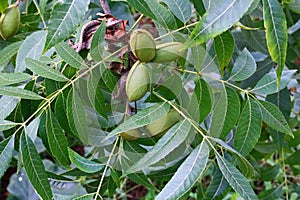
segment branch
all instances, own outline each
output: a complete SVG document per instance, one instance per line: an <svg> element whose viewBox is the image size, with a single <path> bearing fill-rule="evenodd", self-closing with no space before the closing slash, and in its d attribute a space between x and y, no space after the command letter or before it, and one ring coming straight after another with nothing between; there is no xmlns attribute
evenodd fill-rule
<svg viewBox="0 0 300 200"><path fill-rule="evenodd" d="M107 0L100 0L100 3L102 7L105 14L111 14L111 11L108 3Z"/></svg>

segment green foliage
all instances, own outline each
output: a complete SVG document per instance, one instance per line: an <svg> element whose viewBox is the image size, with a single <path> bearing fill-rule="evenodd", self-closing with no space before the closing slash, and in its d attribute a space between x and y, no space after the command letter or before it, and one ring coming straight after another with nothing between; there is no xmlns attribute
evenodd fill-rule
<svg viewBox="0 0 300 200"><path fill-rule="evenodd" d="M125 199L138 189L148 191L138 199L269 199L300 198L299 191L300 122L299 45L300 30L299 15L300 1L258 0L247 1L241 0L160 0L115 0L99 1L76 0L20 1L21 21L20 31L6 41L0 40L0 176L9 175L9 167L16 167L20 170L11 177L8 189L12 200L36 195L43 199ZM143 28L153 34L156 44L182 42L188 53L178 60L161 63L147 63L150 81L145 97L135 102L129 102L125 90L127 75L136 61L129 45L130 35L135 28ZM153 122L158 123L170 110L176 113L176 123L161 121L161 125L168 124L169 128L152 137L147 127ZM18 196L19 188L27 188L37 194L25 194ZM4 11L8 5L16 1L2 1L0 5L0 12ZM108 6L113 13L95 14L109 11ZM22 175L23 181L15 181Z"/></svg>

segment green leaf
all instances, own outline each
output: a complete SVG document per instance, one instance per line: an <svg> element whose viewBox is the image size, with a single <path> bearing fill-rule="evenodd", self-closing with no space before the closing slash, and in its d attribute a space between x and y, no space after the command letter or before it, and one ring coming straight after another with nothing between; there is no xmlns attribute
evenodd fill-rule
<svg viewBox="0 0 300 200"><path fill-rule="evenodd" d="M257 69L255 73L252 76L245 80L241 82L240 88L246 88L250 87L253 88L257 83L265 74L269 73L272 68L273 68L274 64L271 58L266 58L266 59L262 61L257 63Z"/></svg>
<svg viewBox="0 0 300 200"><path fill-rule="evenodd" d="M0 131L2 131L10 129L18 125L20 124L9 121L5 120L0 120Z"/></svg>
<svg viewBox="0 0 300 200"><path fill-rule="evenodd" d="M276 186L274 186L276 187L268 190L264 190L259 193L258 196L260 200L267 200L276 199L280 199L280 198L282 194L283 185L278 186L280 187Z"/></svg>
<svg viewBox="0 0 300 200"><path fill-rule="evenodd" d="M78 69L87 68L87 67L84 61L77 52L68 45L66 43L62 42L55 46L55 49L58 54L62 59L73 67Z"/></svg>
<svg viewBox="0 0 300 200"><path fill-rule="evenodd" d="M35 93L31 91L16 87L8 86L0 86L0 94L3 95L15 97L19 97L23 99L38 100L40 100L44 98Z"/></svg>
<svg viewBox="0 0 300 200"><path fill-rule="evenodd" d="M186 120L179 122L170 129L163 136L144 156L126 171L126 174L135 173L133 172L141 171L154 164L164 158L181 144L186 138L191 128L191 127L190 123Z"/></svg>
<svg viewBox="0 0 300 200"><path fill-rule="evenodd" d="M64 1L58 1L54 6L50 16L48 27L48 33L46 43L46 49L50 49L53 45L54 46L63 40L69 37L70 33L72 33L76 28L84 17L87 10L88 10L88 6L90 2L90 0L84 0L86 1L78 0L66 0Z"/></svg>
<svg viewBox="0 0 300 200"><path fill-rule="evenodd" d="M248 49L249 47L255 51L257 51L262 53L268 55L268 51L266 41L265 31L263 30L242 30L243 41L244 40L248 45ZM251 22L252 24L252 20L250 18Z"/></svg>
<svg viewBox="0 0 300 200"><path fill-rule="evenodd" d="M292 104L290 92L287 88L284 89L280 91L280 92L269 95L266 97L266 101L270 102L277 106L284 116L287 121L288 121L289 118L292 110ZM276 146L280 153L281 152L285 139L284 141L285 134L282 133L275 129L271 129L270 132L275 145L277 145Z"/></svg>
<svg viewBox="0 0 300 200"><path fill-rule="evenodd" d="M47 110L46 113L46 130L48 141L49 146L52 154L57 160L58 162L64 166L64 167L69 168L70 162L68 156L69 158L68 151L68 142L66 137L54 114L53 114L51 110Z"/></svg>
<svg viewBox="0 0 300 200"><path fill-rule="evenodd" d="M129 179L136 183L144 186L154 191L157 191L157 189L152 183L150 179L145 175L141 173L135 173L127 175Z"/></svg>
<svg viewBox="0 0 300 200"><path fill-rule="evenodd" d="M196 44L200 44L205 42L222 33L229 29L235 23L239 21L239 20L252 4L253 0L246 1L242 0L215 0L209 7L206 13L200 20L190 36L190 38L185 45L185 49L186 48L193 46Z"/></svg>
<svg viewBox="0 0 300 200"><path fill-rule="evenodd" d="M267 167L261 168L260 172L260 176L262 180L267 181L271 181L275 179L275 178L279 173L280 168L280 164L276 164L276 165L269 167Z"/></svg>
<svg viewBox="0 0 300 200"><path fill-rule="evenodd" d="M187 23L191 17L192 13L192 11L191 4L186 2L185 0L163 0L162 2L166 3L173 14L180 20L184 23Z"/></svg>
<svg viewBox="0 0 300 200"><path fill-rule="evenodd" d="M228 81L230 80L235 81L242 81L248 78L254 74L256 70L256 64L255 60L249 51L245 48L242 52L238 57L235 62L231 73L231 76Z"/></svg>
<svg viewBox="0 0 300 200"><path fill-rule="evenodd" d="M74 200L93 200L94 199L94 195L96 194L93 193L89 193L91 194L85 194L71 199Z"/></svg>
<svg viewBox="0 0 300 200"><path fill-rule="evenodd" d="M192 63L193 63L194 68L198 71L200 71L203 64L207 55L206 54L206 45L202 44L203 45L198 45L191 48L191 53L193 61Z"/></svg>
<svg viewBox="0 0 300 200"><path fill-rule="evenodd" d="M137 10L141 13L153 19L155 19L156 18L155 13L154 15L150 8L145 1L146 0L135 1L137 0L127 0L127 1L130 6L131 7L135 8Z"/></svg>
<svg viewBox="0 0 300 200"><path fill-rule="evenodd" d="M220 199L224 194L229 186L229 185L225 178L222 174L220 170L218 169L216 169L216 171L213 176L211 181L207 189L204 197L203 198L204 200L219 199Z"/></svg>
<svg viewBox="0 0 300 200"><path fill-rule="evenodd" d="M83 104L78 94L72 88L69 93L67 99L67 116L69 123L69 125L73 133L74 133L84 142L89 143L87 132L87 120Z"/></svg>
<svg viewBox="0 0 300 200"><path fill-rule="evenodd" d="M0 73L0 86L10 85L12 84L24 82L24 81L32 79L32 75L31 77L30 75L26 73L17 72L15 73Z"/></svg>
<svg viewBox="0 0 300 200"><path fill-rule="evenodd" d="M210 131L209 131L211 136L218 138L221 134L222 131L225 124L226 115L228 108L228 102L227 95L224 84L222 84L222 89L221 87L220 91L216 91L214 95L215 95L214 100L214 106L212 111L211 122Z"/></svg>
<svg viewBox="0 0 300 200"><path fill-rule="evenodd" d="M18 50L20 47L23 41L18 41L20 42L16 42L9 45L2 49L0 52L1 57L0 58L0 66L3 65L5 65L18 51Z"/></svg>
<svg viewBox="0 0 300 200"><path fill-rule="evenodd" d="M134 0L128 0L129 5L133 7L143 14L144 14L150 17L154 20L159 24L165 28L174 29L178 28L177 22L173 14L165 7L155 0L141 0L138 2L137 2Z"/></svg>
<svg viewBox="0 0 300 200"><path fill-rule="evenodd" d="M65 92L60 94L56 99L55 106L55 112L54 112L58 121L60 125L64 130L64 131L69 133L73 135L71 136L77 137L72 134L73 133L70 128L69 126L66 109L67 109L67 95L64 95L64 93L68 94L66 90Z"/></svg>
<svg viewBox="0 0 300 200"><path fill-rule="evenodd" d="M154 105L143 110L132 116L121 124L118 127L108 134L107 139L108 139L115 136L119 134L133 129L142 127L163 116L168 112L170 107L169 104L165 103L158 103Z"/></svg>
<svg viewBox="0 0 300 200"><path fill-rule="evenodd" d="M0 13L6 12L4 11L7 9L8 5L8 0L2 0L0 3Z"/></svg>
<svg viewBox="0 0 300 200"><path fill-rule="evenodd" d="M203 3L204 3L203 1L193 0L190 1L193 3L194 7L200 16L204 16L203 15L206 11L205 7Z"/></svg>
<svg viewBox="0 0 300 200"><path fill-rule="evenodd" d="M222 157L220 156L218 152L215 153L216 157L219 168L223 175L226 179L229 184L240 196L246 200L254 200L258 199L250 185L248 180L228 161Z"/></svg>
<svg viewBox="0 0 300 200"><path fill-rule="evenodd" d="M251 177L255 175L255 171L252 165L251 164L241 153L234 149L229 145L223 141L217 138L213 138L212 140L218 143L224 148L229 151L235 154L239 160L240 162L239 164L243 166L242 170L243 174L247 177ZM237 161L233 160L233 164L234 163Z"/></svg>
<svg viewBox="0 0 300 200"><path fill-rule="evenodd" d="M73 164L79 169L84 172L89 173L93 173L98 172L104 168L104 165L90 160L85 158L78 154L74 151L68 147L69 157L72 163Z"/></svg>
<svg viewBox="0 0 300 200"><path fill-rule="evenodd" d="M220 69L223 75L225 67L229 64L229 63L233 54L234 48L234 40L232 35L230 31L227 31L215 37L214 42L214 47L218 58L218 62L221 69Z"/></svg>
<svg viewBox="0 0 300 200"><path fill-rule="evenodd" d="M278 107L271 103L264 101L257 101L259 105L261 110L262 116L263 121L270 127L280 132L291 135L293 138L293 133L286 120L284 116L281 112Z"/></svg>
<svg viewBox="0 0 300 200"><path fill-rule="evenodd" d="M51 189L43 163L30 137L23 133L22 132L20 139L20 152L23 165L25 169L27 175L32 185L39 196L43 199L52 199L52 193Z"/></svg>
<svg viewBox="0 0 300 200"><path fill-rule="evenodd" d="M16 107L19 101L19 99L14 97L6 96L2 96L0 99L0 120L2 120L6 118Z"/></svg>
<svg viewBox="0 0 300 200"><path fill-rule="evenodd" d="M42 52L43 52L47 34L47 31L37 31L28 36L21 45L18 51L17 57L16 60L16 65L15 72L22 72L26 69L25 58L30 58L38 60L42 54Z"/></svg>
<svg viewBox="0 0 300 200"><path fill-rule="evenodd" d="M245 103L244 107L241 114L237 127L237 130L235 134L234 143L234 148L244 156L248 155L249 152L253 149L259 138L261 133L262 123L262 119L260 109L258 104L253 100L249 98Z"/></svg>
<svg viewBox="0 0 300 200"><path fill-rule="evenodd" d="M105 40L104 39L106 32L106 22L104 19L101 23L101 24L96 31L93 36L92 39L90 50L90 54L93 59L93 60L97 61L101 61L104 50L103 48Z"/></svg>
<svg viewBox="0 0 300 200"><path fill-rule="evenodd" d="M212 113L211 126L209 132L211 136L218 138L221 136L223 138L227 135L229 131L233 128L238 118L240 110L240 105L239 98L236 92L232 89L223 85L219 93L219 97L215 99L213 112Z"/></svg>
<svg viewBox="0 0 300 200"><path fill-rule="evenodd" d="M211 98L209 85L202 79L198 79L200 80L197 80L193 95L192 95L188 109L189 114L191 115L194 120L200 123L207 117L211 110L212 104L212 100Z"/></svg>
<svg viewBox="0 0 300 200"><path fill-rule="evenodd" d="M235 90L229 87L225 87L227 96L228 103L227 106L227 110L224 125L223 129L220 136L222 137L220 138L225 138L230 131L231 131L238 120L240 111L240 107L241 107L240 103L239 96Z"/></svg>
<svg viewBox="0 0 300 200"><path fill-rule="evenodd" d="M201 176L205 169L208 159L209 154L209 150L208 146L204 140L200 145L198 145L186 159L178 169L172 178L157 196L155 199L157 200L178 199L188 192L198 180Z"/></svg>
<svg viewBox="0 0 300 200"><path fill-rule="evenodd" d="M252 92L257 94L266 95L272 94L278 92L286 87L291 80L292 76L296 73L296 70L286 70L282 72L281 79L279 87L277 83L276 73L274 72L270 72L262 77L262 78L255 86L251 91Z"/></svg>
<svg viewBox="0 0 300 200"><path fill-rule="evenodd" d="M248 15L252 13L253 11L254 13L254 11L258 6L260 2L260 0L254 0L253 2L246 13L243 15Z"/></svg>
<svg viewBox="0 0 300 200"><path fill-rule="evenodd" d="M101 88L102 79L101 81L103 71L101 70L102 66L103 65L99 65L101 66L94 69L91 71L87 81L87 89L88 97L90 101L91 104L99 114L105 118L107 118L107 112L105 108L106 103L105 102L105 97Z"/></svg>
<svg viewBox="0 0 300 200"><path fill-rule="evenodd" d="M68 78L66 77L61 73L58 70L51 68L45 64L37 60L32 59L30 58L26 58L25 60L27 68L33 72L45 78L46 78L57 81L68 81Z"/></svg>
<svg viewBox="0 0 300 200"><path fill-rule="evenodd" d="M298 14L300 14L300 1L298 0L292 0L294 1L290 1L287 5L288 8L294 12Z"/></svg>
<svg viewBox="0 0 300 200"><path fill-rule="evenodd" d="M278 0L263 0L263 12L264 24L266 31L266 36L268 49L271 57L274 62L278 63L278 67L276 71L277 73L277 82L279 83L281 78L281 74L285 64L287 50L288 42L287 23L286 19L285 14Z"/></svg>
<svg viewBox="0 0 300 200"><path fill-rule="evenodd" d="M1 159L0 166L0 178L1 178L7 169L10 165L10 162L13 156L14 149L14 145L15 135L12 136L0 142L0 161Z"/></svg>

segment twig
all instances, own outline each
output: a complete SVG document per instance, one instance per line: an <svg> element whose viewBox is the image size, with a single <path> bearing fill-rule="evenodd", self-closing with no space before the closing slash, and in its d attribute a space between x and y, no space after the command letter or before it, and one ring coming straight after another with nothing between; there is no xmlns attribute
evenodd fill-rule
<svg viewBox="0 0 300 200"><path fill-rule="evenodd" d="M106 14L111 14L111 11L108 3L107 0L100 0L100 3L103 9L103 12Z"/></svg>

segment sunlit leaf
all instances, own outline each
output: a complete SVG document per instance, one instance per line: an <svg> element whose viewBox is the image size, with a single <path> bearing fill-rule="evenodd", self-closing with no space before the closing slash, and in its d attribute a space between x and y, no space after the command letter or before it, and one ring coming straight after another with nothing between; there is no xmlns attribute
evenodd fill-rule
<svg viewBox="0 0 300 200"><path fill-rule="evenodd" d="M287 86L290 81L292 77L296 72L296 70L286 70L282 72L280 84L278 87L277 82L276 72L270 72L262 77L260 80L251 91L251 92L259 94L264 95L272 94L278 92Z"/></svg>
<svg viewBox="0 0 300 200"><path fill-rule="evenodd" d="M46 43L46 49L50 49L50 48L63 40L68 37L69 37L70 32L71 34L79 24L85 15L86 11L88 10L88 6L90 2L89 0L83 0L85 1L77 0L67 0L63 1L59 1L55 4L51 13L50 16L48 27L48 33Z"/></svg>
<svg viewBox="0 0 300 200"><path fill-rule="evenodd" d="M25 134L29 136L33 142L34 142L37 136L38 129L39 127L40 119L41 118L37 117L35 119L31 121L29 125L25 127Z"/></svg>
<svg viewBox="0 0 300 200"><path fill-rule="evenodd" d="M17 105L19 101L19 99L14 97L4 96L3 95L0 99L0 120L3 119L4 119L14 110Z"/></svg>
<svg viewBox="0 0 300 200"><path fill-rule="evenodd" d="M30 58L26 58L25 60L27 68L33 72L45 78L46 78L57 81L68 81L68 78L66 77L61 73L58 70L51 68L48 66L37 60L34 60Z"/></svg>
<svg viewBox="0 0 300 200"><path fill-rule="evenodd" d="M223 175L226 179L229 184L240 196L246 200L254 200L258 199L253 190L249 182L233 165L227 160L219 155L220 154L216 152L216 157L219 168Z"/></svg>
<svg viewBox="0 0 300 200"><path fill-rule="evenodd" d="M1 159L0 166L0 178L1 178L9 166L10 164L10 162L13 156L14 149L14 145L15 135L11 136L12 137L7 138L0 142L0 161Z"/></svg>
<svg viewBox="0 0 300 200"><path fill-rule="evenodd" d="M200 44L209 40L227 30L235 23L239 20L252 4L253 0L246 1L242 0L215 0L209 7L206 13L200 20L190 36L190 38L185 45L186 48L190 47L196 44Z"/></svg>
<svg viewBox="0 0 300 200"><path fill-rule="evenodd" d="M186 120L179 122L170 129L169 129L167 133L163 135L163 137L153 146L151 150L150 150L138 161L125 172L128 174L133 173L139 171L141 171L154 164L164 158L184 141L188 134L191 127L190 123Z"/></svg>
<svg viewBox="0 0 300 200"><path fill-rule="evenodd" d="M23 133L22 132L20 139L20 152L23 165L25 169L27 175L32 185L35 189L38 195L43 199L52 199L52 193L45 169L42 161L30 137Z"/></svg>
<svg viewBox="0 0 300 200"><path fill-rule="evenodd" d="M158 200L177 199L181 197L193 187L193 186L201 176L206 166L208 159L209 154L209 150L208 146L204 140L201 144L196 147L190 155L189 155L178 169L172 178L162 190L156 197L155 199Z"/></svg>
<svg viewBox="0 0 300 200"><path fill-rule="evenodd" d="M15 72L23 72L26 68L25 58L30 58L38 60L42 54L46 40L47 32L47 31L42 30L44 31L38 31L33 33L26 38L19 48L16 60L16 65Z"/></svg>
<svg viewBox="0 0 300 200"><path fill-rule="evenodd" d="M139 112L128 119L121 124L108 135L108 139L119 134L133 129L142 127L159 118L165 115L169 110L170 106L166 103L159 103L154 105Z"/></svg>
<svg viewBox="0 0 300 200"><path fill-rule="evenodd" d="M20 124L9 121L5 120L0 120L0 131L2 131L10 129L18 125Z"/></svg>
<svg viewBox="0 0 300 200"><path fill-rule="evenodd" d="M162 2L166 3L171 11L172 11L175 16L184 23L187 23L188 21L191 17L192 11L191 4L186 2L185 0L163 0Z"/></svg>
<svg viewBox="0 0 300 200"><path fill-rule="evenodd" d="M87 68L87 67L84 61L77 52L68 45L66 43L62 42L55 46L55 50L56 50L58 54L62 59L73 67L79 69L83 68Z"/></svg>
<svg viewBox="0 0 300 200"><path fill-rule="evenodd" d="M17 72L15 73L0 73L0 86L9 85L17 83L20 83L24 81L29 80L33 77L31 76L30 75L26 73Z"/></svg>
<svg viewBox="0 0 300 200"><path fill-rule="evenodd" d="M258 140L260 136L262 125L262 119L260 109L258 104L253 100L249 98L246 102L242 111L237 127L234 140L234 148L243 155L246 156L254 147Z"/></svg>
<svg viewBox="0 0 300 200"><path fill-rule="evenodd" d="M255 60L248 50L245 48L242 52L238 57L235 62L233 68L231 72L231 76L229 79L229 80L238 81L242 81L248 78L255 73L256 69L256 64Z"/></svg>
<svg viewBox="0 0 300 200"><path fill-rule="evenodd" d="M19 97L23 99L40 100L44 98L35 93L31 91L16 87L10 86L0 86L0 94L3 95L15 97Z"/></svg>
<svg viewBox="0 0 300 200"><path fill-rule="evenodd" d="M279 131L283 133L291 135L293 138L293 134L292 131L287 122L284 116L278 108L278 107L271 103L264 101L259 101L258 103L260 107L263 121L270 127Z"/></svg>
<svg viewBox="0 0 300 200"><path fill-rule="evenodd" d="M88 194L85 194L71 199L74 200L93 200L94 198L94 194L92 193Z"/></svg>
<svg viewBox="0 0 300 200"><path fill-rule="evenodd" d="M165 28L174 29L178 27L177 22L173 14L165 7L155 0L141 0L137 2L138 1L132 0L128 0L129 5L133 7L143 14L149 16L159 24Z"/></svg>
<svg viewBox="0 0 300 200"><path fill-rule="evenodd" d="M278 0L263 0L263 10L264 24L266 31L267 47L268 45L269 52L274 62L278 63L278 67L276 71L277 73L277 78L278 84L281 79L281 74L284 67L286 58L288 41L287 24L285 14Z"/></svg>
<svg viewBox="0 0 300 200"><path fill-rule="evenodd" d="M260 62L257 62L257 69L255 73L252 76L245 80L241 82L241 88L246 88L251 87L253 88L258 81L273 68L274 64L270 57Z"/></svg>

